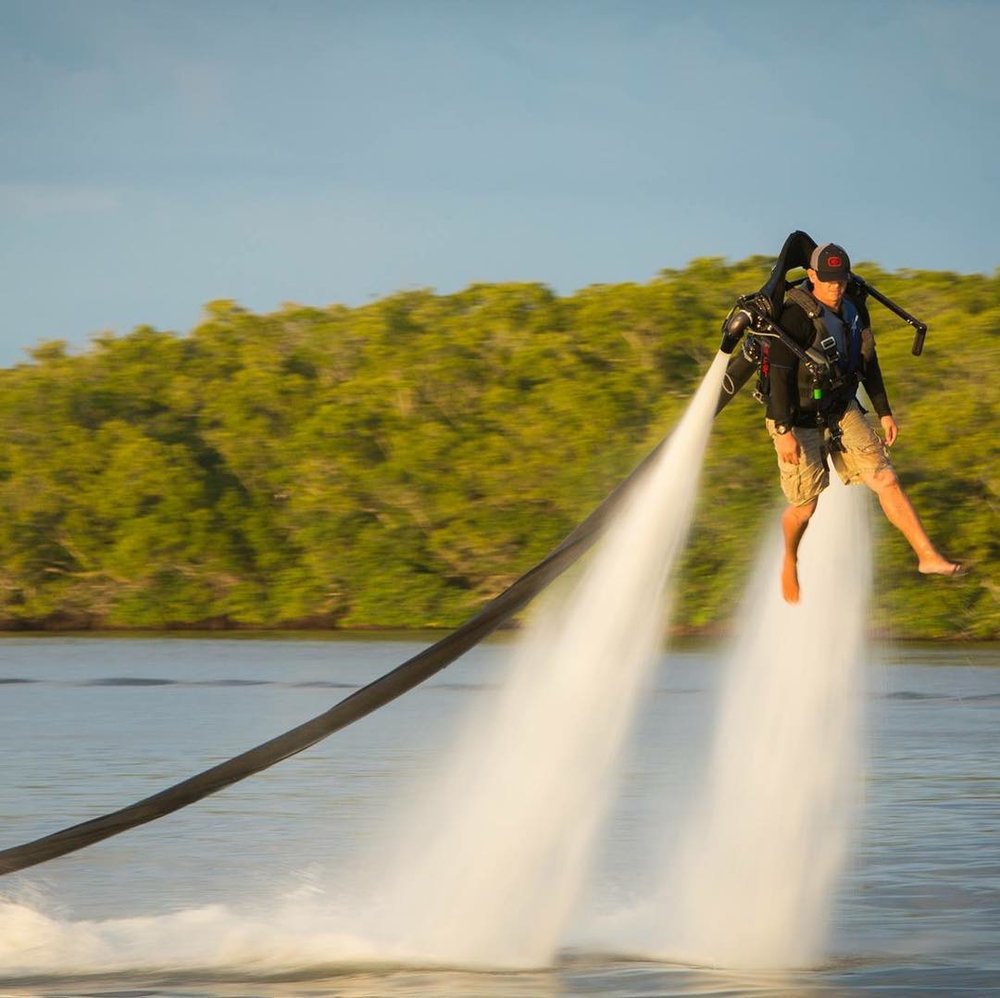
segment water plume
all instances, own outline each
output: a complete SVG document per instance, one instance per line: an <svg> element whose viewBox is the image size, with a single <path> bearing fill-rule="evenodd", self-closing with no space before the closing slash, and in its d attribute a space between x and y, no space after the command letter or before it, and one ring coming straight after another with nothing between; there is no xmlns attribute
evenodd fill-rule
<svg viewBox="0 0 1000 998"><path fill-rule="evenodd" d="M780 537L774 536L760 560L721 693L713 751L702 796L685 827L678 852L667 860L666 886L656 907L659 922L648 937L657 956L731 968L780 968L813 964L823 958L835 889L847 855L862 777L861 673L871 572L865 489L844 487L833 475L800 549L801 603L787 606L779 595Z"/></svg>
<svg viewBox="0 0 1000 998"><path fill-rule="evenodd" d="M666 579L684 544L696 495L698 477L727 358L720 354L663 450L605 532L571 590L550 596L519 643L506 687L476 713L415 812L404 815L393 833L403 843L376 893L382 898L373 932L381 934L402 958L463 965L536 967L550 964L586 873L596 833L614 787L619 758L650 664L656 659L662 634Z"/></svg>

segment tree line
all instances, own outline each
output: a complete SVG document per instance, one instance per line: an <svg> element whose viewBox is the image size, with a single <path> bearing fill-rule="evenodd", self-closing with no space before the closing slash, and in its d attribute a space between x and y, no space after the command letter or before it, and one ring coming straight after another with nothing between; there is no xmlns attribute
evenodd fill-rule
<svg viewBox="0 0 1000 998"><path fill-rule="evenodd" d="M757 256L738 263L702 258L644 284L596 285L562 297L539 283L477 284L453 294L407 290L358 307L290 305L258 315L231 301L211 302L197 327L184 335L143 326L124 336L102 335L77 354L60 341L40 343L25 363L0 371L0 629L229 627L450 628L463 620L556 545L675 423L717 351L721 322L736 296L761 286L772 261ZM973 562L973 575L958 584L919 577L906 543L888 527L877 532L874 627L897 638L996 638L999 615L995 580L997 484L996 375L1000 369L1000 276L885 271L869 264L858 272L930 326L924 357L911 357L909 328L874 302L871 308L891 401L902 431L895 452L898 471L931 533L947 554ZM717 633L732 619L760 542L773 529L780 501L774 455L750 386L715 420L698 512L677 586L675 628L687 633Z"/></svg>

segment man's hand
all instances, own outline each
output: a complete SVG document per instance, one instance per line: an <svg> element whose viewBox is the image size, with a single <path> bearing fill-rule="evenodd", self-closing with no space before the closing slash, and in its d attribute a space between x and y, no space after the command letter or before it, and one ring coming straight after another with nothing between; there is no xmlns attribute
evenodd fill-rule
<svg viewBox="0 0 1000 998"><path fill-rule="evenodd" d="M779 458L782 462L792 464L798 464L801 458L801 448L799 443L795 437L793 430L789 430L787 433L774 436L776 450Z"/></svg>
<svg viewBox="0 0 1000 998"><path fill-rule="evenodd" d="M898 427L892 415L887 415L880 418L881 425L883 429L886 447L892 447L898 436Z"/></svg>

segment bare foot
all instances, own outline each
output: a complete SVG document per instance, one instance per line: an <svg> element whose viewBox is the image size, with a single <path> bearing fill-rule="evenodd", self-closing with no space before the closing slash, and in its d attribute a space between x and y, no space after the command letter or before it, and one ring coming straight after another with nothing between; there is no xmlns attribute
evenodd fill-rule
<svg viewBox="0 0 1000 998"><path fill-rule="evenodd" d="M781 576L781 585L783 598L790 604L799 603L800 591L797 573L797 562L795 558L786 555L783 561Z"/></svg>
<svg viewBox="0 0 1000 998"><path fill-rule="evenodd" d="M918 570L921 574L930 575L940 575L950 577L960 577L967 574L967 569L962 563L952 562L939 556L921 561L918 566Z"/></svg>

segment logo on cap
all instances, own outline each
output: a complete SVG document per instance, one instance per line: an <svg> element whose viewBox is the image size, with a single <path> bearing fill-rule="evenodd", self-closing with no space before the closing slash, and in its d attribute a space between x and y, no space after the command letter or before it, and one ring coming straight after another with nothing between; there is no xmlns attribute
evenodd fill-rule
<svg viewBox="0 0 1000 998"><path fill-rule="evenodd" d="M827 266L832 267L840 267L842 264L842 258L836 255L832 255L827 258L826 262Z"/></svg>

